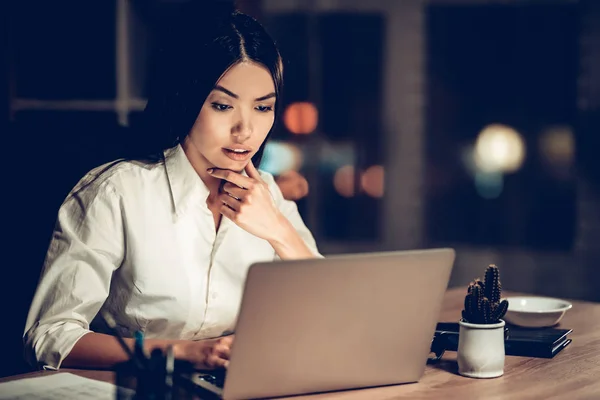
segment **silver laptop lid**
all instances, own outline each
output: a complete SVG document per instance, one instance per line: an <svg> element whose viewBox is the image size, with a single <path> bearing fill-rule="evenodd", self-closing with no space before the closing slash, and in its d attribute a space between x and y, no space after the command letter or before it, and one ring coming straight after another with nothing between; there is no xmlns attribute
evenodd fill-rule
<svg viewBox="0 0 600 400"><path fill-rule="evenodd" d="M248 271L224 393L224 399L270 397L413 382L418 381L423 374L430 346L455 257L453 249L424 250L332 256L327 258L254 264Z"/></svg>

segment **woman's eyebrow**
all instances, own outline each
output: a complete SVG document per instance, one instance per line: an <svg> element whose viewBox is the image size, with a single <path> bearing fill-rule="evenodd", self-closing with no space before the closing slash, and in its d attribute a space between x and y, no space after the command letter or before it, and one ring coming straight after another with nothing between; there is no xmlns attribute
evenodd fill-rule
<svg viewBox="0 0 600 400"><path fill-rule="evenodd" d="M236 99L240 99L238 95L223 87L219 85L214 86L214 90L217 90L222 92Z"/></svg>
<svg viewBox="0 0 600 400"><path fill-rule="evenodd" d="M255 99L255 101L263 101L276 96L276 93L274 92L272 92L266 95Z"/></svg>
<svg viewBox="0 0 600 400"><path fill-rule="evenodd" d="M214 90L220 91L235 99L239 99L239 95L238 95L227 89L219 85L214 86ZM256 98L255 101L263 101L269 99L273 97L277 97L275 92L272 92L268 94L267 95Z"/></svg>

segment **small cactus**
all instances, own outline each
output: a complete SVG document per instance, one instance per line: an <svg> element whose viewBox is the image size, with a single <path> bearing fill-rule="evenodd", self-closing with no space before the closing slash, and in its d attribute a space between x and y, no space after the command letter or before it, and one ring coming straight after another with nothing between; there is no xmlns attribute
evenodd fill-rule
<svg viewBox="0 0 600 400"><path fill-rule="evenodd" d="M499 278L499 270L496 266L492 264L486 269L485 276L485 285L484 283L485 291L485 295L493 304L497 304L500 300L501 292L501 286Z"/></svg>
<svg viewBox="0 0 600 400"><path fill-rule="evenodd" d="M466 322L477 324L494 324L499 322L506 312L508 307L508 300L501 300L501 283L499 277L499 268L493 264L487 267L485 274L485 280L476 279L469 284L464 302L464 309L462 312L462 319Z"/></svg>

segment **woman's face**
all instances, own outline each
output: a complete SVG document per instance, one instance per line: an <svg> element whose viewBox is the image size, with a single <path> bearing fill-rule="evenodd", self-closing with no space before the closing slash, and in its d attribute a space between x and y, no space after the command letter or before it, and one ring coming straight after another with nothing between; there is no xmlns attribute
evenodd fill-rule
<svg viewBox="0 0 600 400"><path fill-rule="evenodd" d="M233 66L222 76L208 96L188 136L188 140L192 151L196 153L191 156L206 165L206 169L213 167L238 171L243 170L264 141L274 123L275 89L271 74L264 66L250 62L243 62Z"/></svg>

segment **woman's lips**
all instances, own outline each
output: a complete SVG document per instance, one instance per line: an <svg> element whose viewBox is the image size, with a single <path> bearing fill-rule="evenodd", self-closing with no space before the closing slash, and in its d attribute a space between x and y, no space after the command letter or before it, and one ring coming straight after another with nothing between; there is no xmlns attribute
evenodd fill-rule
<svg viewBox="0 0 600 400"><path fill-rule="evenodd" d="M244 161L248 160L251 156L251 151L247 150L235 150L224 148L222 150L225 155L231 159L235 161Z"/></svg>

